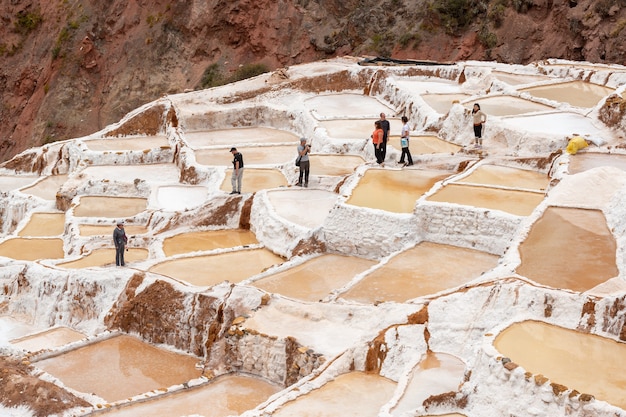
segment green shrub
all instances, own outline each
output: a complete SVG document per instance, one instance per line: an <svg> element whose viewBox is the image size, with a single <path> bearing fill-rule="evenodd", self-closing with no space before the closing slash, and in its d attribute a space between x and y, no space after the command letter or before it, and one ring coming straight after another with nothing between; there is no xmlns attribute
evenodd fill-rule
<svg viewBox="0 0 626 417"><path fill-rule="evenodd" d="M484 48L490 49L494 48L497 44L497 35L489 30L487 26L483 26L478 34L478 38L480 43L486 47Z"/></svg>
<svg viewBox="0 0 626 417"><path fill-rule="evenodd" d="M229 78L227 83L239 81L257 76L258 75L268 72L270 70L263 64L258 63L254 64L246 64L238 68L236 72Z"/></svg>
<svg viewBox="0 0 626 417"><path fill-rule="evenodd" d="M221 85L223 84L223 76L221 72L217 63L213 63L206 68L204 72L198 87L201 89L209 88Z"/></svg>
<svg viewBox="0 0 626 417"><path fill-rule="evenodd" d="M17 19L15 23L15 28L19 33L26 34L37 28L41 23L43 19L42 15L37 12L29 12L21 11L17 13Z"/></svg>
<svg viewBox="0 0 626 417"><path fill-rule="evenodd" d="M533 4L533 0L512 0L512 3L515 10L519 13L526 13L531 8Z"/></svg>
<svg viewBox="0 0 626 417"><path fill-rule="evenodd" d="M505 1L498 1L492 5L488 12L488 17L489 21L493 22L494 26L497 28L501 27L504 20L505 10L506 12L507 5Z"/></svg>

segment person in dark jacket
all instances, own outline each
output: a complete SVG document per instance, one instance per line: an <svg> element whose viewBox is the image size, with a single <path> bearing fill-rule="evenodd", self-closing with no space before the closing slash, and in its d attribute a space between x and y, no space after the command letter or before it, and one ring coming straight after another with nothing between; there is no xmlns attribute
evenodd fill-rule
<svg viewBox="0 0 626 417"><path fill-rule="evenodd" d="M233 169L231 178L232 192L229 194L241 194L242 181L244 168L243 157L241 153L237 151L236 147L231 147L230 151L233 156Z"/></svg>
<svg viewBox="0 0 626 417"><path fill-rule="evenodd" d="M116 266L125 266L124 255L125 248L128 240L124 229L124 225L122 221L118 221L117 226L114 230L113 235L114 244L116 249Z"/></svg>

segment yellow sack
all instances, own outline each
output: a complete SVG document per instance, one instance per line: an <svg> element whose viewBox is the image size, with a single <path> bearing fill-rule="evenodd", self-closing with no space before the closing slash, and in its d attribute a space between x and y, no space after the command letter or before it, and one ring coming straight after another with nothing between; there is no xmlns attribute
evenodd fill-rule
<svg viewBox="0 0 626 417"><path fill-rule="evenodd" d="M570 139L566 148L567 152L572 155L576 154L579 150L586 148L588 145L587 141L583 138L579 136L574 136L574 137Z"/></svg>

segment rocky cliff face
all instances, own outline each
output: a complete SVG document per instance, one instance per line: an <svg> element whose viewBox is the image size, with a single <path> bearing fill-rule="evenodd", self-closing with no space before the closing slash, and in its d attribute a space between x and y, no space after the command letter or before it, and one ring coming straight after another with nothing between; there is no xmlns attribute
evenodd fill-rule
<svg viewBox="0 0 626 417"><path fill-rule="evenodd" d="M235 72L253 65L269 70L284 66L346 54L362 54L442 61L485 59L513 63L526 63L547 58L560 58L598 62L624 63L626 48L626 0L571 0L564 2L549 0L499 0L488 2L472 0L288 0L279 2L267 0L189 0L80 1L0 0L1 19L0 36L0 162L30 147L89 134L118 120L130 110L164 95L199 88L209 67L212 75L227 79Z"/></svg>

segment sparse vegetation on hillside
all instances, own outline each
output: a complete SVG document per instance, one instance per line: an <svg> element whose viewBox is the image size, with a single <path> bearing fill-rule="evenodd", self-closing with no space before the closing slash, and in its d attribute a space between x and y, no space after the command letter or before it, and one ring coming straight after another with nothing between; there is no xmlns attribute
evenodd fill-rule
<svg viewBox="0 0 626 417"><path fill-rule="evenodd" d="M241 65L231 76L225 77L218 63L211 63L205 70L197 88L202 89L214 87L250 78L268 72L269 68L265 65L259 63Z"/></svg>
<svg viewBox="0 0 626 417"><path fill-rule="evenodd" d="M15 30L19 33L23 34L27 34L35 29L40 25L43 20L43 16L38 12L29 12L21 11L17 13L17 18L15 22Z"/></svg>

